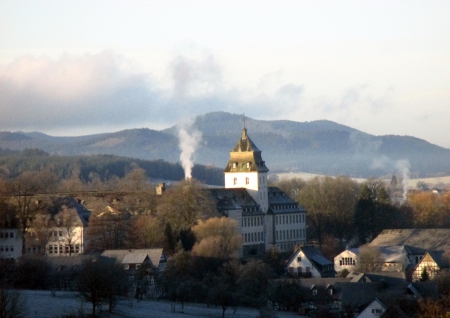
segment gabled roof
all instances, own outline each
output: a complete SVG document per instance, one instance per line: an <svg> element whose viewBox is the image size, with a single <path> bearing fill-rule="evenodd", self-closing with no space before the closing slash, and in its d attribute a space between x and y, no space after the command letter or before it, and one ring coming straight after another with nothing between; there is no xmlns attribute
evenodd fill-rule
<svg viewBox="0 0 450 318"><path fill-rule="evenodd" d="M75 210L78 216L81 223L84 227L88 225L89 219L91 215L91 211L87 209L75 199L69 196L64 196L66 197L60 197L55 200L54 203L58 210L61 210L63 206L66 206L67 208Z"/></svg>
<svg viewBox="0 0 450 318"><path fill-rule="evenodd" d="M156 248L152 249L142 249L120 250L105 250L101 255L106 257L115 258L118 263L123 264L139 264L143 262L146 258L148 256L150 260L152 265L158 268L162 257L163 257L162 252L162 248Z"/></svg>
<svg viewBox="0 0 450 318"><path fill-rule="evenodd" d="M435 282L413 282L415 283L410 283L407 287L405 291L405 293L409 294L410 293L414 295L416 297L421 299L422 298L432 298L436 299L438 296L438 290L437 283Z"/></svg>
<svg viewBox="0 0 450 318"><path fill-rule="evenodd" d="M418 266L423 262L427 262L434 261L439 268L440 269L449 268L450 266L450 261L449 257L450 255L446 253L443 251L433 251L425 254L425 255L418 265Z"/></svg>
<svg viewBox="0 0 450 318"><path fill-rule="evenodd" d="M302 246L297 249L291 256L286 264L287 264L288 267L296 257L298 257L301 251L305 256L322 276L323 276L330 273L331 272L335 272L334 270L325 272L322 269L323 266L330 265L332 269L333 268L334 268L334 263L325 258L315 246Z"/></svg>

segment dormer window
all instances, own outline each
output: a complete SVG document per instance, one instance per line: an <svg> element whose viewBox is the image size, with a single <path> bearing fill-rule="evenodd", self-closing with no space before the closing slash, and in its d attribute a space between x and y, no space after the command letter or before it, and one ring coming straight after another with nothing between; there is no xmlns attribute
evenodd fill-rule
<svg viewBox="0 0 450 318"><path fill-rule="evenodd" d="M234 161L232 165L233 169L236 169L237 165L236 161L235 163Z"/></svg>
<svg viewBox="0 0 450 318"><path fill-rule="evenodd" d="M246 166L248 170L250 167L250 162L247 162Z"/></svg>

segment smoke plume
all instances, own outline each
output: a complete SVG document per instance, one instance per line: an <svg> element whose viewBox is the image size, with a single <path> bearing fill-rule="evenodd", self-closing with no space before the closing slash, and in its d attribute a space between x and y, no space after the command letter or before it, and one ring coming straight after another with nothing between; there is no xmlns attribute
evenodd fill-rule
<svg viewBox="0 0 450 318"><path fill-rule="evenodd" d="M410 171L409 169L411 165L410 166L409 160L408 160L402 159L404 160L397 160L396 163L396 167L402 176L403 197L402 202L405 202L407 198L407 195L408 181L410 177Z"/></svg>
<svg viewBox="0 0 450 318"><path fill-rule="evenodd" d="M181 164L184 170L185 175L185 179L190 179L192 176L192 169L194 165L192 160L192 156L195 152L201 140L202 136L201 132L192 127L192 123L186 123L178 130L179 146L181 151L180 158Z"/></svg>

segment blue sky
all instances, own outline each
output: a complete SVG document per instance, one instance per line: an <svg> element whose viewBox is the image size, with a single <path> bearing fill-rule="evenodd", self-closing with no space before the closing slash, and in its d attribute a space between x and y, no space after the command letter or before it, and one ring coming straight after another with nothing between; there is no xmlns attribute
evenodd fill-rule
<svg viewBox="0 0 450 318"><path fill-rule="evenodd" d="M300 121L327 119L376 135L394 134L415 136L444 147L450 148L450 12L450 1L164 1L4 1L0 2L0 130L39 131L54 135L77 135L145 127L156 129L165 128L189 117L219 110L242 114L257 119L286 119Z"/></svg>

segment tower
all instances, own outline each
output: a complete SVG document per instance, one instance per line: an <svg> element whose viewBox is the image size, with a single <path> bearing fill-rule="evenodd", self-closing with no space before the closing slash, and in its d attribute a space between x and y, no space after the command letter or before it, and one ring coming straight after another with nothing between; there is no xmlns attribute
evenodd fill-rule
<svg viewBox="0 0 450 318"><path fill-rule="evenodd" d="M224 171L225 177L225 188L245 188L252 197L259 205L263 213L267 213L269 207L268 202L267 174L269 170L262 159L261 152L247 135L247 130L245 127L242 131L242 135L235 147L234 147L230 153L230 159Z"/></svg>

